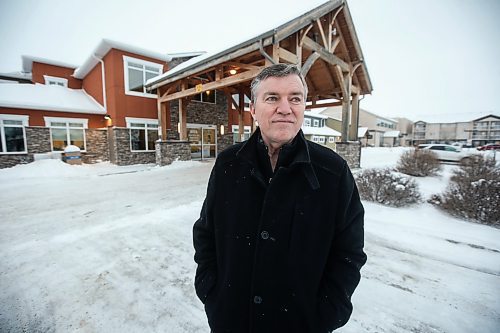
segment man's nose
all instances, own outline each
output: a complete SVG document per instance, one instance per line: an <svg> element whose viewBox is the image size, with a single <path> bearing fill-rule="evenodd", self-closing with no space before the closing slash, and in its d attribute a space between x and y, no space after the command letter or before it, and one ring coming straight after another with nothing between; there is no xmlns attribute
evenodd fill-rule
<svg viewBox="0 0 500 333"><path fill-rule="evenodd" d="M281 99L277 107L277 112L281 114L288 114L292 112L290 104L288 100L286 99Z"/></svg>

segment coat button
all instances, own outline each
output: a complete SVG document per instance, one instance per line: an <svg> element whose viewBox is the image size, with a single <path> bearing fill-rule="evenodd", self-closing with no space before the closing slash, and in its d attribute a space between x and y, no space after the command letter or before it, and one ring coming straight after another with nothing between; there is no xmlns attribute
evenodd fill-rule
<svg viewBox="0 0 500 333"><path fill-rule="evenodd" d="M266 231L262 231L261 234L261 238L265 240L267 240L269 237L269 233Z"/></svg>
<svg viewBox="0 0 500 333"><path fill-rule="evenodd" d="M262 298L259 296L254 296L254 300L253 300L255 304L261 304L262 302Z"/></svg>

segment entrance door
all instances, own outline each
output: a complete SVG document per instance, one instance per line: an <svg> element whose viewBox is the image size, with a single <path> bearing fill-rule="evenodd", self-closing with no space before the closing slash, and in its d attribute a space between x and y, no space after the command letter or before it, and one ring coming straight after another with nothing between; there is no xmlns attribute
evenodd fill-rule
<svg viewBox="0 0 500 333"><path fill-rule="evenodd" d="M190 142L191 148L191 158L194 160L199 160L215 158L217 151L217 130L215 125L193 124L187 124L188 138Z"/></svg>

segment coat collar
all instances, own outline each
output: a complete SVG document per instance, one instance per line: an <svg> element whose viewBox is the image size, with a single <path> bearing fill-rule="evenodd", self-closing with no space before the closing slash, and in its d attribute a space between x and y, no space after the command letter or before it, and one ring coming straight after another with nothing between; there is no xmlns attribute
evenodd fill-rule
<svg viewBox="0 0 500 333"><path fill-rule="evenodd" d="M301 129L298 133L290 145L284 145L282 148L283 152L280 151L280 155L283 153L287 154L291 152L287 150L292 150L295 152L290 157L290 163L287 163L289 167L300 167L303 171L304 175L312 189L316 191L320 186L312 165L309 152L308 144ZM260 138L261 138L260 132L260 128L258 128L252 135L242 146L236 154L239 157L245 160L255 168L259 168L258 159L258 154L257 150Z"/></svg>

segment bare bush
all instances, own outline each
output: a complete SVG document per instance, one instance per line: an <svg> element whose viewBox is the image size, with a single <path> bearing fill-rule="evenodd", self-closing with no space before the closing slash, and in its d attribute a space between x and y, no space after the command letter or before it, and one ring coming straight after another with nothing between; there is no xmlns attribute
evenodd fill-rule
<svg viewBox="0 0 500 333"><path fill-rule="evenodd" d="M376 202L395 207L400 207L409 205L420 201L420 196L417 185L413 179L399 174L389 169L367 169L356 175L356 180L359 192L362 199Z"/></svg>
<svg viewBox="0 0 500 333"><path fill-rule="evenodd" d="M403 153L400 158L397 165L396 169L401 172L409 175L421 177L428 176L436 175L441 167L440 163L435 153L430 150L418 149L413 149Z"/></svg>
<svg viewBox="0 0 500 333"><path fill-rule="evenodd" d="M439 206L452 215L485 224L500 227L500 171L493 159L487 159L480 155L476 155L461 163L459 168L455 170L450 180L450 184L446 190L442 195L434 195L429 202Z"/></svg>

